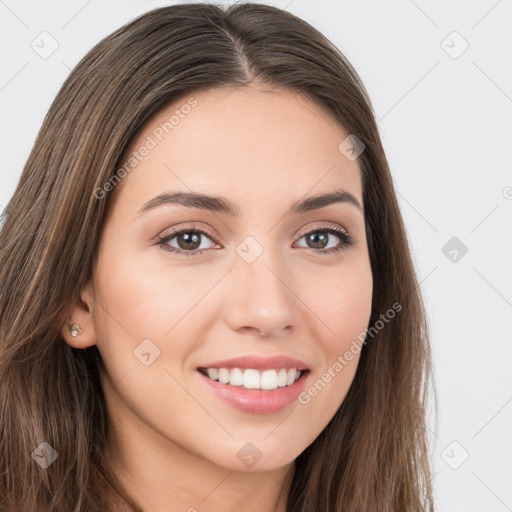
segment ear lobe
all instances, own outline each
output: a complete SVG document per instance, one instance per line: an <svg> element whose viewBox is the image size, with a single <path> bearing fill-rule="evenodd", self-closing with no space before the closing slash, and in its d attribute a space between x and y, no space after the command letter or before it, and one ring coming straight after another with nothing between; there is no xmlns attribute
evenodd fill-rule
<svg viewBox="0 0 512 512"><path fill-rule="evenodd" d="M59 316L59 327L62 338L73 348L83 349L97 344L97 338L91 306L93 299L87 286L77 299L76 299L65 308Z"/></svg>

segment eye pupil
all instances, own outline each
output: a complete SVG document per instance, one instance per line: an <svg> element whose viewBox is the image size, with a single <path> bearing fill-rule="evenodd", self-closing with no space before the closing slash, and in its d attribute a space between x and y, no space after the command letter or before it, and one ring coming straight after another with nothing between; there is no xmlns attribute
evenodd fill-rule
<svg viewBox="0 0 512 512"><path fill-rule="evenodd" d="M201 234L196 233L192 232L185 232L178 235L177 237L180 248L185 250L188 249L197 249L200 245L200 240ZM182 240L186 240L184 244L181 243Z"/></svg>
<svg viewBox="0 0 512 512"><path fill-rule="evenodd" d="M326 233L320 232L313 232L315 233L310 233L308 236L308 240L314 244L316 244L320 243L320 246L314 247L313 248L317 249L321 249L325 247L327 243L328 239L328 235ZM321 240L321 242L318 241Z"/></svg>

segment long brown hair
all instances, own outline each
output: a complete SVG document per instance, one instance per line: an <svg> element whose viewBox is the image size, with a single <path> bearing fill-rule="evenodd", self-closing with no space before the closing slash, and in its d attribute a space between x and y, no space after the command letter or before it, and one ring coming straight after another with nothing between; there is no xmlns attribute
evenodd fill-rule
<svg viewBox="0 0 512 512"><path fill-rule="evenodd" d="M118 483L108 459L107 436L109 429L99 371L103 362L96 345L80 351L69 346L60 335L64 311L92 276L98 243L111 194L99 201L97 191L117 176L124 150L144 123L169 103L215 87L238 87L255 82L296 91L327 110L340 125L363 142L366 150L357 158L361 170L367 239L374 282L371 327L394 302L402 305L399 313L363 345L355 378L342 405L318 438L297 459L286 512L417 512L434 510L426 419L432 374L427 320L391 176L367 92L352 66L335 46L309 24L284 10L259 4L236 4L230 7L188 3L155 9L131 21L97 44L72 71L56 97L42 125L15 192L2 217L0 237L0 506L7 510L108 511L104 489L116 490L134 510L140 510ZM34 450L46 451L45 441L59 456L47 469L34 462Z"/></svg>

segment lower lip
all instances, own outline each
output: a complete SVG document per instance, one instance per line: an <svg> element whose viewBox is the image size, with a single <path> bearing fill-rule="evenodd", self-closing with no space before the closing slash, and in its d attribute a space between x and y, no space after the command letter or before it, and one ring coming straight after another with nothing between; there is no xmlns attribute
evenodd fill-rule
<svg viewBox="0 0 512 512"><path fill-rule="evenodd" d="M283 409L293 403L304 388L308 372L302 373L300 378L293 383L292 385L272 390L246 389L242 386L233 386L215 381L199 372L200 376L213 392L222 399L237 409L254 414L267 414L277 412Z"/></svg>

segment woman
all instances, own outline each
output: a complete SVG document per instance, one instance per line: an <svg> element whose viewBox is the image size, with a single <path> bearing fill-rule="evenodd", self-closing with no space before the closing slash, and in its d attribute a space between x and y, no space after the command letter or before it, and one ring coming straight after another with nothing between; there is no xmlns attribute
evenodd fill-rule
<svg viewBox="0 0 512 512"><path fill-rule="evenodd" d="M174 5L147 12L103 40L74 68L50 109L4 216L0 239L0 430L1 440L0 503L5 510L105 511L110 510L378 511L433 511L425 415L431 371L427 324L403 224L369 98L354 69L329 41L304 21L278 8L249 3L225 8L203 4Z"/></svg>

